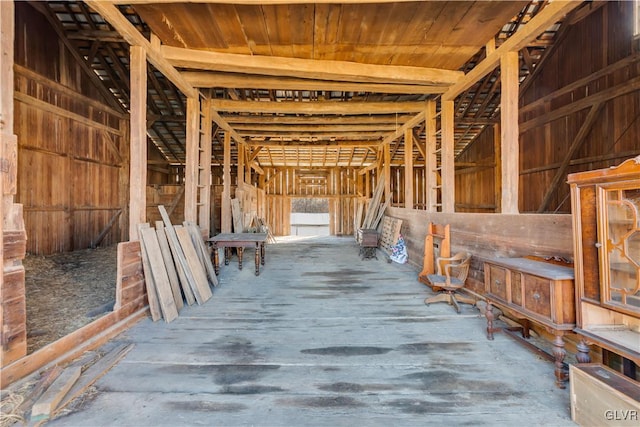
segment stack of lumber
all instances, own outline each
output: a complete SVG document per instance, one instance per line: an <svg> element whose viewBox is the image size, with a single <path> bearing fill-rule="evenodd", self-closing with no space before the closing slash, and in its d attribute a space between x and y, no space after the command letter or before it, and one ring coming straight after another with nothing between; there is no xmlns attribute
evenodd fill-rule
<svg viewBox="0 0 640 427"><path fill-rule="evenodd" d="M175 226L171 223L166 209L162 205L158 207L164 221L157 221L155 230L147 224L138 225L143 268L151 317L154 322L162 318L168 323L177 318L185 300L189 306L195 303L202 304L212 297L211 286L217 286L217 280L208 249L205 244L201 231L197 225L188 222Z"/></svg>
<svg viewBox="0 0 640 427"><path fill-rule="evenodd" d="M377 229L383 216L388 204L388 202L381 203L382 197L384 193L384 187L385 179L384 175L381 175L375 189L372 197L369 202L364 219L358 228L365 229Z"/></svg>

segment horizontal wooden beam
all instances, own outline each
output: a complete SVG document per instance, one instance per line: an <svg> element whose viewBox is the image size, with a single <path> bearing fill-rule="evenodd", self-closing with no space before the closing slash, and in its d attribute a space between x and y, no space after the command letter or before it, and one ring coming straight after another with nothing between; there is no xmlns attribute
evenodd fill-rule
<svg viewBox="0 0 640 427"><path fill-rule="evenodd" d="M339 124L333 125L323 124L319 125L311 124L264 124L238 123L233 126L238 133L248 133L259 134L263 132L267 134L274 133L283 133L285 134L315 132L319 133L354 132L378 132L395 130L397 126L393 124Z"/></svg>
<svg viewBox="0 0 640 427"><path fill-rule="evenodd" d="M211 71L186 71L181 73L186 81L195 87L204 88L220 87L225 88L265 89L270 90L296 90L319 91L346 91L403 94L439 94L445 92L448 86L432 86L413 84L369 83L308 79L289 77L280 77L217 72Z"/></svg>
<svg viewBox="0 0 640 427"><path fill-rule="evenodd" d="M297 138L310 137L325 138L327 139L332 137L339 138L375 139L376 138L380 139L388 133L384 131L371 131L367 132L363 131L341 131L337 130L333 131L328 130L322 131L305 131L292 129L287 131L279 130L265 131L238 130L237 133L242 137L282 137Z"/></svg>
<svg viewBox="0 0 640 427"><path fill-rule="evenodd" d="M380 141L341 141L333 143L291 143L270 141L264 142L247 142L247 145L252 146L266 148L298 148L311 149L344 148L365 148L376 147L380 145Z"/></svg>
<svg viewBox="0 0 640 427"><path fill-rule="evenodd" d="M529 120L520 123L519 130L520 134L547 123L572 114L586 108L588 108L598 103L602 103L623 95L640 90L640 77L636 77L612 87L590 95Z"/></svg>
<svg viewBox="0 0 640 427"><path fill-rule="evenodd" d="M324 101L302 102L292 101L272 102L250 101L238 101L218 99L212 99L212 108L216 111L225 112L248 113L269 113L292 114L340 114L347 115L370 114L385 114L402 113L423 111L426 107L426 102L370 102L348 101Z"/></svg>
<svg viewBox="0 0 640 427"><path fill-rule="evenodd" d="M256 6L269 5L305 4L317 4L337 3L352 4L363 3L363 0L340 0L339 2L335 0L168 0L170 1L164 0L171 3L199 3L222 4L258 5ZM113 4L154 4L161 3L163 0L114 0ZM417 0L367 0L366 3L397 3L415 1Z"/></svg>
<svg viewBox="0 0 640 427"><path fill-rule="evenodd" d="M129 21L111 1L91 1L86 4L98 13L121 34L130 45L139 46L144 50L149 61L183 93L187 98L198 98L198 91L185 80L182 76L163 56L160 52L152 48L151 44Z"/></svg>
<svg viewBox="0 0 640 427"><path fill-rule="evenodd" d="M192 69L267 75L279 77L290 77L336 81L384 83L416 84L430 86L449 86L455 83L465 75L461 72L442 69L406 66L365 64L345 61L307 59L271 56L247 55L181 48L163 45L161 51L164 58L176 67Z"/></svg>
<svg viewBox="0 0 640 427"><path fill-rule="evenodd" d="M406 114L398 115L394 114L382 115L383 114L369 115L341 116L308 116L286 115L248 115L223 114L220 116L230 124L238 124L236 123L265 125L269 124L312 125L386 125L390 124L395 125L411 119L414 115Z"/></svg>
<svg viewBox="0 0 640 427"><path fill-rule="evenodd" d="M499 65L501 57L506 53L511 52L517 52L524 47L544 31L550 27L572 10L582 4L584 1L572 0L567 1L556 1L550 2L535 16L525 25L523 26L496 49L492 52L461 79L447 90L442 96L442 101L452 101L459 95L485 76Z"/></svg>

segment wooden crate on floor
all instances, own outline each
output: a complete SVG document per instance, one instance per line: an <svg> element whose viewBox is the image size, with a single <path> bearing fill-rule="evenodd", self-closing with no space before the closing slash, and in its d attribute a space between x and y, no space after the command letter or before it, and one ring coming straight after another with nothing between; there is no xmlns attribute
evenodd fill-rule
<svg viewBox="0 0 640 427"><path fill-rule="evenodd" d="M385 251L389 256L392 252L392 247L396 245L398 241L402 224L402 219L393 218L388 216L384 216L382 222L382 227L379 240L379 244L381 249Z"/></svg>
<svg viewBox="0 0 640 427"><path fill-rule="evenodd" d="M572 420L582 426L640 426L640 384L632 379L621 374L606 366L599 364L592 363L586 364L570 365L570 392Z"/></svg>

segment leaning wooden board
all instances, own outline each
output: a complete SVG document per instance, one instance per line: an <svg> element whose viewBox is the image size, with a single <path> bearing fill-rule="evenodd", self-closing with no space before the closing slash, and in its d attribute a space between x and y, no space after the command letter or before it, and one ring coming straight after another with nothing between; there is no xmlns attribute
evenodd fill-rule
<svg viewBox="0 0 640 427"><path fill-rule="evenodd" d="M161 310L159 304L158 297L149 260L149 257L141 238L140 239L140 245L145 285L147 293L147 299L149 306L151 317L154 322L158 320L162 317ZM138 224L139 235L141 236L141 232L145 227L149 228L149 224Z"/></svg>
<svg viewBox="0 0 640 427"><path fill-rule="evenodd" d="M184 307L182 295L180 288L180 283L173 258L172 258L170 249L164 229L164 223L161 221L156 221L156 233L163 258L171 286L171 288L178 311Z"/></svg>
<svg viewBox="0 0 640 427"><path fill-rule="evenodd" d="M193 275L195 287L194 288L194 294L199 304L202 304L211 298L212 294L204 268L200 262L194 246L188 229L181 226L175 226L174 228L181 247L182 247L187 265Z"/></svg>
<svg viewBox="0 0 640 427"><path fill-rule="evenodd" d="M170 322L174 320L178 317L178 311L162 254L157 235L155 230L151 228L142 228L140 232L142 243L147 254L150 267L158 297L159 304L162 312L162 315L166 322Z"/></svg>
<svg viewBox="0 0 640 427"><path fill-rule="evenodd" d="M186 239L184 248L179 239L175 228L171 222L168 214L163 205L158 206L165 225L165 229L174 258L179 265L178 270L182 269L193 294L198 304L202 304L211 297L211 291L207 284L206 275L202 269L202 266L197 263L197 256L189 237L188 242ZM184 251L190 247L193 251L190 261ZM196 279L200 270L205 276L204 281ZM191 268L192 264L196 271Z"/></svg>

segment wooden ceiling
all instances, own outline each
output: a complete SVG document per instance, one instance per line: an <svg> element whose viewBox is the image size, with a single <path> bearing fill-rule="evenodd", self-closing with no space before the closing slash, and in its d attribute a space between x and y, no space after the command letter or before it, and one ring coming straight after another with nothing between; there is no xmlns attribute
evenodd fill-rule
<svg viewBox="0 0 640 427"><path fill-rule="evenodd" d="M411 122L414 137L424 145L425 124L415 118L424 112L427 100L435 99L484 58L487 42L498 46L546 6L546 1L373 1L368 3L347 1L341 3L275 0L260 2L251 0L174 2L135 0L98 3L117 6L130 25L148 39L189 84L212 97L217 126L213 141L213 165L222 163L222 132L230 127L234 136L234 159L239 141L247 144L260 167L367 167L379 160L381 143L392 144L392 163L401 164L404 160L401 127ZM54 1L33 3L102 80L126 111L128 107L128 43L102 16L91 8L93 2ZM149 136L170 163L184 163L185 97L162 74L149 65ZM456 99L456 154L460 153L485 127L499 119L499 68L480 80ZM557 32L557 25L521 51L521 80L532 74ZM425 148L414 143L414 158L419 162Z"/></svg>

